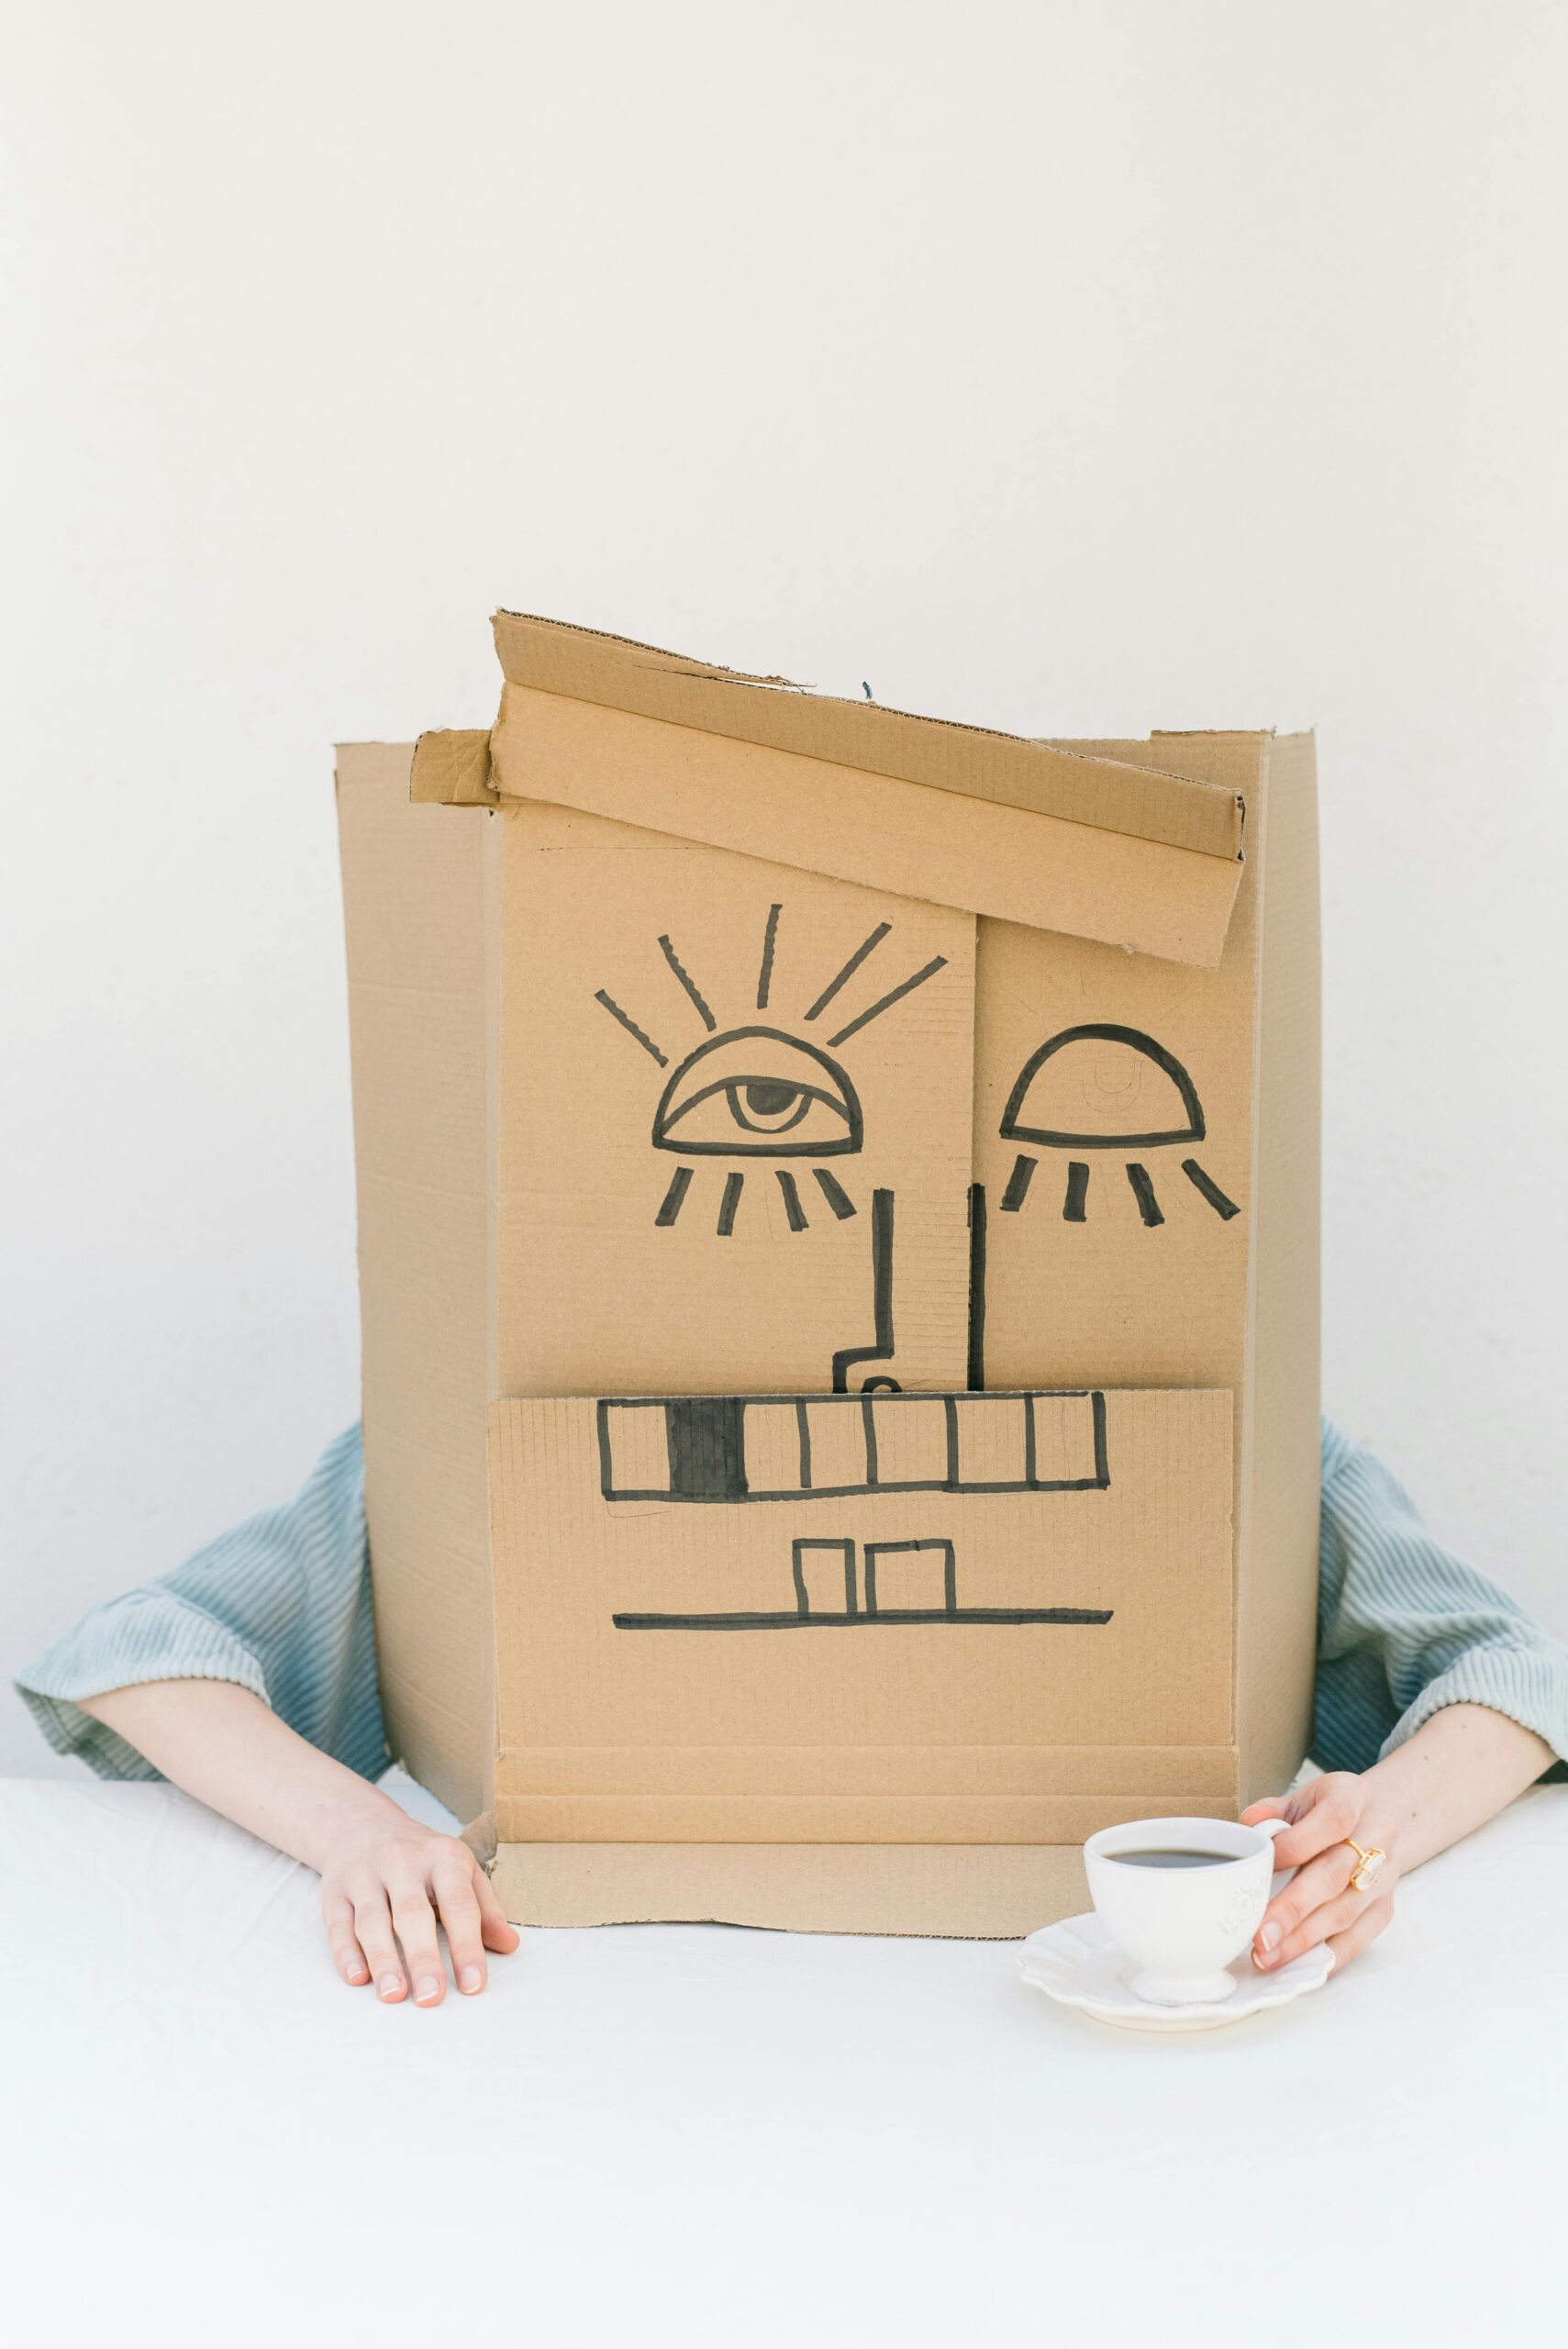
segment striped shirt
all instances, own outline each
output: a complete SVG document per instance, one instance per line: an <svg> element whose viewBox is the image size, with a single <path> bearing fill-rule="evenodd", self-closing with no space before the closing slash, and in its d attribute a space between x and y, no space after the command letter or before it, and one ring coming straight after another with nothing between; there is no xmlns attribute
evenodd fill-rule
<svg viewBox="0 0 1568 2349"><path fill-rule="evenodd" d="M122 1686L185 1676L232 1681L253 1691L308 1742L370 1778L390 1764L377 1682L360 1431L354 1427L329 1447L297 1497L228 1531L172 1573L98 1607L23 1672L17 1685L49 1742L107 1778L154 1778L160 1775L121 1738L81 1710L80 1699ZM1369 1453L1324 1423L1318 1639L1313 1750L1319 1767L1360 1772L1403 1742L1442 1707L1467 1701L1494 1709L1541 1735L1560 1759L1568 1756L1568 1652L1548 1638L1513 1599L1434 1540L1397 1481Z"/></svg>

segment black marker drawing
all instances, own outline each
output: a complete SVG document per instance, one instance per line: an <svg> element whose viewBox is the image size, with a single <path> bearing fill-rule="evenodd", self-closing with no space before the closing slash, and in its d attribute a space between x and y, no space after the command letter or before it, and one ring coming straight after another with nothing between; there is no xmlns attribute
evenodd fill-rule
<svg viewBox="0 0 1568 2349"><path fill-rule="evenodd" d="M684 1157L807 1159L834 1222L855 1217L856 1203L821 1161L858 1153L864 1143L864 1117L853 1080L830 1052L778 1026L752 1023L724 1029L666 932L659 934L658 949L706 1032L670 1074L654 1111L652 1147ZM872 1024L946 967L948 958L938 954L883 993L828 1038L834 1050ZM839 996L893 929L884 920L860 943L801 1017L814 1022ZM783 903L773 902L767 908L754 993L758 1011L771 1008ZM669 1069L672 1058L606 989L599 988L595 999L660 1067ZM788 1232L809 1232L813 1226L794 1175L776 1168ZM727 1178L714 1230L720 1238L733 1236L743 1182L736 1172ZM680 1218L690 1181L672 1180L654 1213L655 1228L670 1230ZM876 1347L848 1352L850 1360L886 1359L879 1323ZM890 1379L873 1383L897 1391ZM873 1234L873 1270L879 1259Z"/></svg>
<svg viewBox="0 0 1568 2349"><path fill-rule="evenodd" d="M813 1173L835 1218L840 1220L846 1219L855 1215L857 1211L853 1203L830 1172L822 1168L814 1168Z"/></svg>
<svg viewBox="0 0 1568 2349"><path fill-rule="evenodd" d="M656 1226L667 1228L674 1223L692 1179L693 1169L684 1165L677 1168L655 1218Z"/></svg>
<svg viewBox="0 0 1568 2349"><path fill-rule="evenodd" d="M670 967L696 1009L709 1033L716 1030L717 1023L707 1004L677 957L669 936L661 934L658 943Z"/></svg>
<svg viewBox="0 0 1568 2349"><path fill-rule="evenodd" d="M1033 1494L1104 1491L1111 1485L1105 1394L1096 1390L1035 1390L981 1395L844 1394L820 1396L605 1397L595 1407L600 1494L606 1501L752 1506L894 1494ZM929 1436L921 1465L891 1469L875 1432L882 1413L894 1414L888 1428L917 1419ZM1007 1473L979 1475L976 1457Z"/></svg>
<svg viewBox="0 0 1568 2349"><path fill-rule="evenodd" d="M1146 1168L1137 1162L1129 1162L1126 1168L1129 1182L1137 1201L1142 1221L1147 1227L1154 1227L1162 1223L1164 1219Z"/></svg>
<svg viewBox="0 0 1568 2349"><path fill-rule="evenodd" d="M780 1168L775 1170L790 1230L795 1231L806 1230L808 1225L794 1175L787 1170Z"/></svg>
<svg viewBox="0 0 1568 2349"><path fill-rule="evenodd" d="M873 1297L874 1341L870 1346L851 1347L835 1352L832 1363L832 1390L840 1395L848 1391L848 1373L851 1364L892 1360L895 1351L893 1305L895 1198L891 1189L873 1190L872 1208ZM895 1381L888 1379L866 1383L890 1392L899 1391Z"/></svg>
<svg viewBox="0 0 1568 2349"><path fill-rule="evenodd" d="M984 1347L986 1260L986 1192L983 1184L971 1184L968 1196L969 1265L968 1293L966 1383L971 1392L981 1392L984 1386Z"/></svg>
<svg viewBox="0 0 1568 2349"><path fill-rule="evenodd" d="M864 1542L857 1576L857 1543L851 1536L796 1537L790 1543L794 1609L691 1612L616 1611L612 1618L616 1629L639 1631L755 1631L924 1625L1051 1626L1103 1626L1112 1621L1114 1609L1065 1606L1010 1607L961 1606L955 1542L945 1536ZM929 1591L936 1603L897 1603L924 1599Z"/></svg>
<svg viewBox="0 0 1568 2349"><path fill-rule="evenodd" d="M756 997L756 1007L760 1011L768 1008L778 921L783 909L781 904L775 903L770 906L766 927Z"/></svg>
<svg viewBox="0 0 1568 2349"><path fill-rule="evenodd" d="M841 1044L920 985L946 965L947 957L939 955L891 990L829 1038L830 1044L836 1048Z"/></svg>
<svg viewBox="0 0 1568 2349"><path fill-rule="evenodd" d="M596 991L595 997L662 1067L669 1065L668 1057L611 996L602 988Z"/></svg>
<svg viewBox="0 0 1568 2349"><path fill-rule="evenodd" d="M885 921L879 924L853 953L805 1013L806 1021L814 1021L821 1013L882 941L890 932L891 925Z"/></svg>
<svg viewBox="0 0 1568 2349"><path fill-rule="evenodd" d="M1003 1212L1017 1212L1023 1205L1038 1162L1035 1158L1020 1153L1016 1161L1001 1203Z"/></svg>
<svg viewBox="0 0 1568 2349"><path fill-rule="evenodd" d="M863 1119L858 1095L846 1071L819 1047L769 1027L750 1026L713 1035L693 1051L672 1074L657 1106L652 1127L653 1148L692 1156L828 1157L860 1152L863 1138Z"/></svg>
<svg viewBox="0 0 1568 2349"><path fill-rule="evenodd" d="M1045 1041L1025 1063L1008 1098L1000 1127L1002 1139L1051 1150L1139 1152L1202 1141L1207 1127L1196 1088L1184 1064L1150 1035L1111 1023L1088 1023L1064 1030ZM1165 1222L1148 1168L1135 1156L1127 1158L1126 1171L1143 1224L1151 1230ZM1213 1211L1226 1221L1240 1211L1193 1157L1182 1161L1182 1170ZM1089 1163L1075 1159L1069 1163L1062 1220L1085 1222ZM1003 1197L1003 1211L1017 1212L1024 1206L1036 1160L1020 1150Z"/></svg>

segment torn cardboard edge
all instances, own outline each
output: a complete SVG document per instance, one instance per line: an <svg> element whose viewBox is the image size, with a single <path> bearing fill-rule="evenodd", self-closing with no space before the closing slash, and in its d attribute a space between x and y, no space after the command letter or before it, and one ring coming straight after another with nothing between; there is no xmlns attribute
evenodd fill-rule
<svg viewBox="0 0 1568 2349"><path fill-rule="evenodd" d="M1100 756L1083 749L817 693L780 678L753 676L613 635L503 609L492 620L497 654L506 683L961 796L997 803L1225 860L1240 856L1243 811L1239 793L1207 781Z"/></svg>

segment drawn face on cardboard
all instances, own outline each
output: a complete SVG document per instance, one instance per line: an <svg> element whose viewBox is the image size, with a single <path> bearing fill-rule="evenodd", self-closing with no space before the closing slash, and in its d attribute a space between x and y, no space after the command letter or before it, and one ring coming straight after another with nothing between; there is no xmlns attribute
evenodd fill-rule
<svg viewBox="0 0 1568 2349"><path fill-rule="evenodd" d="M591 1251L572 1242L579 1279L523 1332L517 1384L567 1392L801 1391L951 1385L962 1373L967 1272L965 1214L973 1116L973 918L951 908L883 897L851 884L710 851L699 855L651 836L530 809L519 827L528 905L518 936L518 1004L549 1002L550 1024L518 1018L506 1046L513 1098L529 1106L518 1130L535 1236L540 1193L594 1235ZM891 1305L896 1251L907 1247L911 1267L909 1337L894 1347Z"/></svg>

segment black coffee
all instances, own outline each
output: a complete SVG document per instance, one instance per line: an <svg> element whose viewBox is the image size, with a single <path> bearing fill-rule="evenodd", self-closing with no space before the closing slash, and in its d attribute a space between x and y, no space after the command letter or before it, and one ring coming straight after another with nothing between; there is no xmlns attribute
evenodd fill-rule
<svg viewBox="0 0 1568 2349"><path fill-rule="evenodd" d="M1239 1854L1195 1849L1170 1848L1153 1848L1116 1852L1105 1855L1121 1864L1153 1868L1193 1868L1226 1864Z"/></svg>

